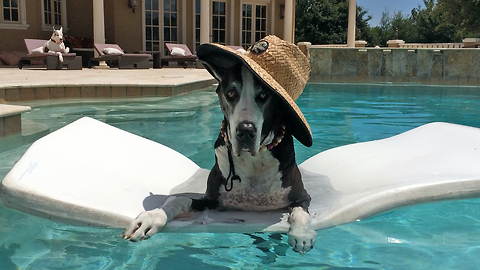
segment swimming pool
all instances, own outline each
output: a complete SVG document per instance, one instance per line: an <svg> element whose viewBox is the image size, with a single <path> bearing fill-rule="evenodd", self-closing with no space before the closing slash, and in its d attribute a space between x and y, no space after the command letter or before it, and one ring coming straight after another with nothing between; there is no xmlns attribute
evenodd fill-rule
<svg viewBox="0 0 480 270"><path fill-rule="evenodd" d="M253 235L200 233L196 234L158 234L148 241L137 243L126 242L117 237L122 230L90 228L70 226L16 212L0 206L0 269L121 269L265 269L294 267L298 269L308 269L352 267L362 269L476 269L480 262L480 237L477 231L480 225L480 200L463 200L420 205L404 208L361 221L320 231L314 250L302 256L289 249L285 236L258 234ZM296 144L297 159L300 163L317 153L336 146L388 137L430 122L441 121L480 127L480 87L436 87L407 84L354 85L350 84L310 84L298 102L312 129L314 144L310 149ZM83 116L89 116L171 147L192 159L201 167L210 168L214 162L213 144L218 134L222 117L214 91L204 91L168 98L138 99L60 103L40 102L32 104L32 111L23 115L23 119L50 126L53 131ZM28 142L0 153L0 178L1 180L28 147Z"/></svg>

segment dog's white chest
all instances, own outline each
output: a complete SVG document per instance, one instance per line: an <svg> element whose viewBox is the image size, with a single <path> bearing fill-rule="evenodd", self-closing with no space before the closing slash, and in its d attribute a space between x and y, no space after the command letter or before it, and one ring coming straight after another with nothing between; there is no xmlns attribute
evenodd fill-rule
<svg viewBox="0 0 480 270"><path fill-rule="evenodd" d="M64 52L65 50L65 48L64 43L58 44L50 40L48 41L47 42L46 47L50 50L48 51L57 52Z"/></svg>
<svg viewBox="0 0 480 270"><path fill-rule="evenodd" d="M270 152L266 151L259 154L253 158L249 153L243 153L238 157L233 156L235 173L241 178L241 182L233 179L233 187L231 191L227 191L222 187L220 191L219 204L224 207L249 211L263 211L279 209L287 207L290 203L288 199L290 188L283 188L281 179L282 175L279 169L279 161L272 156ZM223 146L215 150L218 164L224 178L228 177L230 170L227 148ZM227 187L230 187L230 179Z"/></svg>

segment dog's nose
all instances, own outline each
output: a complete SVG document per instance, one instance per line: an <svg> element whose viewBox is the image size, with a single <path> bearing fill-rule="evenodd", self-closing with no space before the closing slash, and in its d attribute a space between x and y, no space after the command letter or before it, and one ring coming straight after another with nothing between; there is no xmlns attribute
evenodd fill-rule
<svg viewBox="0 0 480 270"><path fill-rule="evenodd" d="M246 139L252 138L256 136L256 128L254 124L250 122L245 121L243 122L242 122L237 125L236 134L239 138Z"/></svg>

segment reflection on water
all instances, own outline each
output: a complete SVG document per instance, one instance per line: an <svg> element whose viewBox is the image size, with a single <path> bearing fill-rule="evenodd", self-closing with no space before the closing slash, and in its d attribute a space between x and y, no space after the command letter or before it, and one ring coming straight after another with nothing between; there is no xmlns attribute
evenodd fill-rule
<svg viewBox="0 0 480 270"><path fill-rule="evenodd" d="M480 264L478 244L480 237L476 230L480 225L480 202L475 199L422 205L401 209L362 221L320 231L315 249L303 256L286 247L285 235L196 233L192 234L158 234L148 241L137 243L126 242L117 237L122 230L77 227L58 223L17 212L0 206L0 269L232 269L270 269L281 268L312 269L340 269L344 267L364 269L474 269ZM445 87L429 87L412 84L404 85L370 85L321 84L311 85L297 101L312 129L315 144L309 149L297 143L296 150L298 164L323 150L347 144L389 137L429 122L442 121L480 127L480 88L468 87L451 88ZM222 116L214 90L166 98L71 102L67 104L40 102L32 104L33 110L23 115L23 119L48 126L52 132L84 116L89 116L122 129L166 145L189 157L203 168L210 168L214 162L213 144L219 132ZM31 141L23 141L4 147L10 143L0 139L0 180L27 149Z"/></svg>

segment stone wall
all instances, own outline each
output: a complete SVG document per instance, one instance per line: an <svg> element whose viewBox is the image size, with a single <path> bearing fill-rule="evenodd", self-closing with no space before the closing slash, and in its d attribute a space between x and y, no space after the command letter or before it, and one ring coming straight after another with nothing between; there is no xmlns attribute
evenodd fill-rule
<svg viewBox="0 0 480 270"><path fill-rule="evenodd" d="M415 82L429 84L480 85L480 49L408 49L394 48L390 49L380 48L316 48L312 45L308 48L312 69L310 82Z"/></svg>

